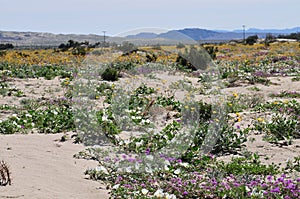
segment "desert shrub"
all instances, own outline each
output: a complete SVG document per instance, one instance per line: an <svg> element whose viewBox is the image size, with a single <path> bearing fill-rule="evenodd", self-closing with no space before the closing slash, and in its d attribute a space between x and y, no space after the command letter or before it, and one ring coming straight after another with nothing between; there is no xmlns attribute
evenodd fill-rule
<svg viewBox="0 0 300 199"><path fill-rule="evenodd" d="M124 41L121 46L120 46L116 49L120 50L125 53L128 52L129 52L136 49L136 46L134 44L127 41Z"/></svg>
<svg viewBox="0 0 300 199"><path fill-rule="evenodd" d="M109 67L109 68L106 69L101 75L102 79L108 81L117 81L118 79L118 77L119 73L117 69Z"/></svg>
<svg viewBox="0 0 300 199"><path fill-rule="evenodd" d="M161 50L162 49L160 45L161 44L156 44L151 47L156 50Z"/></svg>
<svg viewBox="0 0 300 199"><path fill-rule="evenodd" d="M79 46L77 47L72 50L72 54L75 55L80 55L85 56L87 53L86 48L82 46Z"/></svg>
<svg viewBox="0 0 300 199"><path fill-rule="evenodd" d="M13 48L15 47L11 44L0 44L0 50L14 49Z"/></svg>
<svg viewBox="0 0 300 199"><path fill-rule="evenodd" d="M5 56L7 54L6 51L0 50L0 57Z"/></svg>
<svg viewBox="0 0 300 199"><path fill-rule="evenodd" d="M185 45L183 43L179 42L176 46L176 48L180 49L185 48Z"/></svg>
<svg viewBox="0 0 300 199"><path fill-rule="evenodd" d="M258 38L258 36L256 35L252 35L254 36L250 36L246 38L246 44L252 45L257 42Z"/></svg>
<svg viewBox="0 0 300 199"><path fill-rule="evenodd" d="M158 57L154 54L147 54L146 57L146 62L156 62L157 58Z"/></svg>
<svg viewBox="0 0 300 199"><path fill-rule="evenodd" d="M207 68L211 60L210 56L209 55L206 51L205 49L201 48L197 49L196 47L192 46L191 45L190 49L186 48L185 49L184 53L179 53L179 54L176 60L176 63L189 69L194 71L198 69L203 69L203 70Z"/></svg>
<svg viewBox="0 0 300 199"><path fill-rule="evenodd" d="M211 45L207 45L209 46L204 46L205 49L211 57L212 59L216 59L216 54L218 51L218 47L213 46Z"/></svg>
<svg viewBox="0 0 300 199"><path fill-rule="evenodd" d="M269 32L266 36L265 41L265 46L269 46L270 44L271 43L276 41L276 37L274 36L270 33Z"/></svg>

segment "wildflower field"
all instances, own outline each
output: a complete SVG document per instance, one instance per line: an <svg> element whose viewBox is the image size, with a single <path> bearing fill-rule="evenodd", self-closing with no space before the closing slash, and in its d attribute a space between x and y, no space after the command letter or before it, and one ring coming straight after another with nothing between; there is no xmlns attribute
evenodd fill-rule
<svg viewBox="0 0 300 199"><path fill-rule="evenodd" d="M169 46L138 47L128 52L122 52L112 48L86 49L87 55L73 53L71 49L64 51L54 49L44 50L9 50L0 52L0 142L12 134L30 136L37 134L60 134L60 139L54 142L61 144L84 145L85 149L74 154L74 160L83 159L96 162L98 166L81 171L92 181L100 181L109 191L107 198L204 198L212 199L223 198L281 198L285 199L300 198L300 46L298 42L275 43L267 45L263 44L246 45L240 44L221 44L183 47ZM10 164L4 153L10 153L7 148L0 148L0 158ZM0 178L0 185L9 179L3 174ZM200 58L195 58L193 54L199 54Z"/></svg>

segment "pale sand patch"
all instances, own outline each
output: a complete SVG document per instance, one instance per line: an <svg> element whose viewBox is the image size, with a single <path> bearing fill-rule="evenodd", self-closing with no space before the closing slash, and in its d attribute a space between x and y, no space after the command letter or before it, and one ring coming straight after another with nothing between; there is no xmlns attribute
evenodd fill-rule
<svg viewBox="0 0 300 199"><path fill-rule="evenodd" d="M85 178L84 171L89 168L94 168L98 165L96 161L77 159L73 158L73 155L84 149L84 145L73 144L71 140L64 142L57 141L64 135L61 133L48 135L42 134L16 135L0 135L0 159L5 160L10 167L12 178L12 186L0 187L0 198L57 199L65 199L69 198L80 199L109 198L108 192L103 184Z"/></svg>

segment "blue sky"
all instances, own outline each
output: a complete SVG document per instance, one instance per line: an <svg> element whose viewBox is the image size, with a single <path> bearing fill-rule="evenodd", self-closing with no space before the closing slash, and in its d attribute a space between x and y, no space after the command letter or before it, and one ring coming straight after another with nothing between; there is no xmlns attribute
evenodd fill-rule
<svg viewBox="0 0 300 199"><path fill-rule="evenodd" d="M299 0L191 0L171 0L173 1L160 0L71 0L0 0L0 30L31 31L62 33L103 34L102 31L106 30L108 35L113 35L134 29L154 27L165 29L180 29L188 27L195 27L209 29L224 29L228 30L241 29L243 24L248 28L288 28L300 26L300 18L298 14L300 7Z"/></svg>

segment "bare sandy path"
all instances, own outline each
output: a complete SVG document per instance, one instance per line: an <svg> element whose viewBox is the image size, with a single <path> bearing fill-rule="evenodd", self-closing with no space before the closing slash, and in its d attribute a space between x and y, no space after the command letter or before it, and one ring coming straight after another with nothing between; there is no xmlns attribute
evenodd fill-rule
<svg viewBox="0 0 300 199"><path fill-rule="evenodd" d="M74 154L84 149L84 146L72 143L72 141L63 142L55 141L60 139L63 134L46 135L42 134L32 134L28 135L0 135L0 159L5 160L9 165L12 176L12 186L0 187L0 198L49 199L103 199L108 198L109 196L103 185L98 182L85 179L84 172L87 168L93 168L98 165L96 161L80 160L73 158Z"/></svg>

